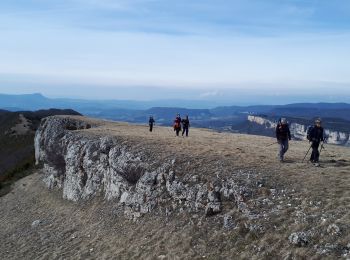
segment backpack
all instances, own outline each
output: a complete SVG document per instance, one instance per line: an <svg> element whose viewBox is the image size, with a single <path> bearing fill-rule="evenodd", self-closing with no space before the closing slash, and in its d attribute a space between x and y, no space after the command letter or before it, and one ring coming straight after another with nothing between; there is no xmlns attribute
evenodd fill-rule
<svg viewBox="0 0 350 260"><path fill-rule="evenodd" d="M176 121L174 123L174 129L176 129L180 128L180 122Z"/></svg>
<svg viewBox="0 0 350 260"><path fill-rule="evenodd" d="M307 140L311 141L312 138L311 135L312 130L313 132L314 126L308 126L307 131Z"/></svg>

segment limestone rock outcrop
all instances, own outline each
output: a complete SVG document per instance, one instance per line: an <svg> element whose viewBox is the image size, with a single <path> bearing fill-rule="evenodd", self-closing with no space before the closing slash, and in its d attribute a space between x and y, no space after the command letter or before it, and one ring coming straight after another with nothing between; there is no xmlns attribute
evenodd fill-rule
<svg viewBox="0 0 350 260"><path fill-rule="evenodd" d="M184 177L179 177L180 168L174 166L176 162L176 158L169 159L161 162L155 162L145 154L144 150L138 150L126 144L116 136L96 135L93 130L99 126L85 121L83 117L72 117L53 116L44 119L36 133L35 140L35 154L37 164L42 165L44 176L44 181L49 189L62 189L64 198L72 201L85 200L97 196L102 196L107 200L112 200L124 207L125 213L132 218L136 218L142 214L149 212L158 206L163 209L166 214L174 210L185 210L189 212L201 212L205 215L210 216L222 212L222 200L228 200L230 207L237 207L249 216L250 211L245 198L249 192L249 187L242 187L232 179L212 183L196 181L192 182L184 181ZM247 173L238 171L236 175L243 175ZM249 176L254 176L251 172Z"/></svg>
<svg viewBox="0 0 350 260"><path fill-rule="evenodd" d="M330 144L342 145L346 146L350 146L350 132L346 132L336 131L328 129L325 129L325 134L327 138L327 142ZM301 124L297 123L291 123L290 126L291 135L296 139L299 140L306 140L308 126L306 125ZM255 116L249 115L248 117L248 121L263 126L267 129L275 129L277 125L277 123L272 121L267 118L266 118L259 116Z"/></svg>

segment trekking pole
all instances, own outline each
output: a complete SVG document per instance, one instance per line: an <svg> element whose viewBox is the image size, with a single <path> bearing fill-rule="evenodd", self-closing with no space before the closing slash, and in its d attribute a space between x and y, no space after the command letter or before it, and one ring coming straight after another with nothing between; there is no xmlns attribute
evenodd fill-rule
<svg viewBox="0 0 350 260"><path fill-rule="evenodd" d="M302 162L303 163L311 148L312 148L312 143L308 150L303 159Z"/></svg>
<svg viewBox="0 0 350 260"><path fill-rule="evenodd" d="M322 150L326 150L324 147L324 142L322 142L319 154L320 155Z"/></svg>
<svg viewBox="0 0 350 260"><path fill-rule="evenodd" d="M273 145L278 143L279 142L275 142L273 143L268 145L265 147L269 147Z"/></svg>

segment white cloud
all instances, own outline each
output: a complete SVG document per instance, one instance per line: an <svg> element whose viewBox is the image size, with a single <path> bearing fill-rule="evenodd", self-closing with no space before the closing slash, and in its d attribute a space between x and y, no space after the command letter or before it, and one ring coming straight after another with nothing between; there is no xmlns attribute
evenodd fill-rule
<svg viewBox="0 0 350 260"><path fill-rule="evenodd" d="M206 87L242 85L248 82L277 84L282 83L286 86L290 81L311 82L324 81L350 83L350 76L348 72L350 57L347 44L350 40L350 35L331 35L327 36L302 35L285 38L229 37L212 39L198 36L184 37L177 36L140 33L130 33L89 31L72 29L58 30L43 29L32 31L21 30L7 31L2 32L3 39L0 43L0 73L41 75L86 83L92 82L111 85L126 84L169 86L187 86Z"/></svg>
<svg viewBox="0 0 350 260"><path fill-rule="evenodd" d="M205 92L200 94L199 97L202 98L214 97L221 96L221 93L218 91L208 91L210 92Z"/></svg>
<svg viewBox="0 0 350 260"><path fill-rule="evenodd" d="M78 5L83 8L85 7L94 8L108 9L121 10L126 10L130 8L131 2L129 1L122 1L104 0L70 0L66 1L67 4L71 4Z"/></svg>
<svg viewBox="0 0 350 260"><path fill-rule="evenodd" d="M298 21L304 22L315 11L304 7L284 6L276 8L270 3L267 13L259 15L266 4L259 1L251 1L246 5L239 1L229 4L225 1L219 1L215 4L211 1L196 1L189 3L182 0L172 5L170 1L138 0L134 1L90 0L55 0L56 5L62 8L37 10L33 8L25 15L16 12L0 17L0 74L22 75L29 80L30 76L54 82L111 85L175 86L214 89L260 86L265 89L278 85L290 89L301 88L311 82L335 82L349 84L350 53L348 49L350 34L329 33L321 32L305 33L289 30L282 32L289 20L288 15L292 16ZM262 32L260 20L269 32L277 28L278 33L268 37ZM221 94L215 91L207 91L202 93L201 97L208 97ZM139 10L149 10L146 16L140 15ZM185 34L166 33L167 32L189 32ZM270 14L279 14L280 21ZM4 12L0 3L0 14ZM277 27L278 22L282 23L282 27ZM317 84L312 84L313 88L317 88ZM130 15L134 11L136 16Z"/></svg>

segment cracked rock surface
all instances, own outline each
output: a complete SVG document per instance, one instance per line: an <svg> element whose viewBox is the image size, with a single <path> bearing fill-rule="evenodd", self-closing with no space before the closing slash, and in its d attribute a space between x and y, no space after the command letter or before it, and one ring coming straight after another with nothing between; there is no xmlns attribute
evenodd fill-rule
<svg viewBox="0 0 350 260"><path fill-rule="evenodd" d="M124 206L126 214L137 216L147 213L162 205L171 205L172 210L185 210L189 212L199 212L209 216L221 213L223 209L222 200L226 200L229 208L236 207L246 214L250 214L251 210L246 202L251 196L253 182L247 181L243 187L237 180L248 175L252 178L259 174L238 170L230 173L237 178L221 178L217 176L211 180L205 179L194 181L186 181L196 174L200 174L205 165L187 171L178 160L185 160L180 155L172 155L155 162L154 156L148 156L147 148L137 149L131 143L115 136L100 136L84 130L93 130L98 128L98 123L88 122L81 118L55 116L44 119L37 132L35 138L36 162L43 166L44 181L49 189L62 189L63 198L74 201L85 200L98 196L102 196L107 200L112 200ZM190 157L188 163L193 162Z"/></svg>

